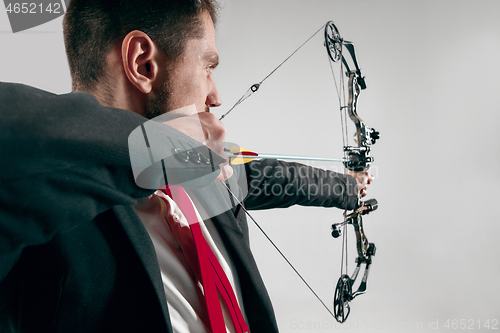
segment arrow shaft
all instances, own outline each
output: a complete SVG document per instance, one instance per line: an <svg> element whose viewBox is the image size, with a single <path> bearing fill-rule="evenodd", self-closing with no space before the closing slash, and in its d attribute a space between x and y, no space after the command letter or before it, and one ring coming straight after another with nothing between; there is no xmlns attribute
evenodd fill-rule
<svg viewBox="0 0 500 333"><path fill-rule="evenodd" d="M322 157L300 156L292 155L270 154L258 154L258 156L253 156L249 155L249 156L242 155L238 153L226 152L227 156L231 158L245 158L254 159L258 158L271 159L276 159L299 160L306 160L317 161L340 162L349 162L349 159L341 158L330 158Z"/></svg>

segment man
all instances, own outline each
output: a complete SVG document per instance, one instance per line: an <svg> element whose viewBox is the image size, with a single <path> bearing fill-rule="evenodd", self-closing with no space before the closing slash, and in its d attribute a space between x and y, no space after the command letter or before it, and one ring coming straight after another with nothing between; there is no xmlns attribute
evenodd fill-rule
<svg viewBox="0 0 500 333"><path fill-rule="evenodd" d="M159 266L157 256L161 259L141 209L144 198L158 201L151 192L135 185L126 148L128 135L145 121L170 111L183 110L163 127L172 139L164 141L174 149L176 141L193 146L200 145L182 133L212 147L215 152L224 157L221 146L213 143L224 141L224 127L207 110L222 104L211 75L218 62L214 39L215 6L211 1L86 1L72 0L65 18L65 40L75 93L57 96L19 85L0 85L0 99L2 103L1 154L10 157L9 163L2 161L2 187L0 191L0 327L2 332L168 332L190 329L196 319L171 317L182 312L175 307L176 300L165 296L165 268ZM251 192L244 203L250 208L260 209L289 206L293 204L332 206L353 208L358 197L355 178L307 168L308 176L295 172L301 165L272 161L260 161L245 166ZM216 246L228 254L229 270L237 281L235 288L250 330L254 332L277 332L277 327L270 301L249 248L246 220L241 209L236 208L219 215L206 222ZM324 193L313 198L288 195L315 179L322 179L339 193ZM293 189L280 196L265 197L258 191L271 183ZM228 163L221 163L214 175L221 181L234 173ZM165 164L168 173L183 170L183 162L167 157ZM356 174L362 191L371 179L365 174ZM285 177L268 177L283 169L290 170ZM212 172L200 168L199 176Z"/></svg>

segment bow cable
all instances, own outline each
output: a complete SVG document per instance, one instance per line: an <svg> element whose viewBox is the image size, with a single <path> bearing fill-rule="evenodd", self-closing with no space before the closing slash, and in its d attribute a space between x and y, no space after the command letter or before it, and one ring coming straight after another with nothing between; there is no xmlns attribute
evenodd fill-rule
<svg viewBox="0 0 500 333"><path fill-rule="evenodd" d="M341 123L343 148L347 146L349 138L348 137L347 114L347 104L345 92L345 84L344 77L342 74L344 71L344 62L340 62L340 71L339 80L340 90L337 82L332 63L333 61L329 58L328 60L334 80L335 85L339 102L340 119ZM341 261L341 266L340 268L342 276L344 273L344 267L347 274L348 270L348 262L347 239L348 227L347 229L346 217L348 209L347 208L347 202L344 208L344 221L342 242ZM340 58L343 59L343 53L342 55L343 47L340 50ZM344 158L347 158L347 153L348 152L344 151ZM347 171L347 169L344 165L344 175Z"/></svg>

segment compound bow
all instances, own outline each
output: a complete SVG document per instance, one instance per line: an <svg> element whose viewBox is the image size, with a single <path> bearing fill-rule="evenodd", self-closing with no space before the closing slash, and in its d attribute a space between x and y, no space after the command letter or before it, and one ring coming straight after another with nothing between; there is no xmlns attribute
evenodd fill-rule
<svg viewBox="0 0 500 333"><path fill-rule="evenodd" d="M367 171L373 159L370 155L370 146L374 144L379 137L379 133L373 129L366 126L357 113L357 101L361 90L366 89L366 83L357 62L353 43L345 40L341 37L334 23L329 21L307 40L259 83L252 85L244 95L220 118L221 120L238 105L257 91L265 80L270 76L311 39L324 28L325 45L329 58L330 64L341 61L341 72L345 72L348 79L348 91L349 95L347 104L341 95L345 91L343 78L337 88L337 92L339 96L344 146L344 166L349 170L358 172ZM341 274L336 286L333 303L333 314L309 285L261 228L240 202L242 208L317 298L336 320L341 323L345 322L350 312L350 302L357 296L366 292L367 279L372 261L376 248L374 243L369 243L364 231L362 217L377 208L377 200L371 199L363 202L358 199L357 208L349 214L344 211L344 222L332 224L332 236L336 238L343 234L343 248ZM347 272L347 258L344 260L344 254L347 250L346 227L350 224L354 226L356 236L358 256L355 261L357 265L352 275L344 273L344 265ZM347 140L346 119L345 112L353 122L356 128L355 139L357 147L346 145ZM366 264L362 280L357 290L353 293L353 286L359 274L362 264ZM348 51L350 58L348 62L344 54L344 47ZM353 63L353 70L349 67L348 63ZM228 187L228 191L232 193Z"/></svg>
<svg viewBox="0 0 500 333"><path fill-rule="evenodd" d="M357 62L353 43L342 39L334 23L330 20L325 27L325 44L330 60L334 62L342 61L341 68L345 65L345 74L348 78L348 88L349 96L347 105L340 105L341 116L345 111L354 123L356 128L355 139L357 147L345 145L346 139L344 137L344 153L349 162L343 162L346 168L353 171L367 171L373 159L370 155L370 146L374 144L379 137L379 133L373 129L366 126L357 113L357 103L360 91L366 89L366 83ZM372 261L371 257L375 255L376 248L374 243L369 243L364 231L362 216L376 209L378 205L376 199L371 199L364 202L358 201L358 207L350 214L344 213L344 222L332 224L332 235L335 239L340 236L348 224L352 224L355 230L358 256L355 261L357 265L351 277L343 272L345 266L347 272L347 259L342 258L341 276L337 283L334 295L334 315L336 320L341 323L345 322L350 312L350 302L357 296L366 292L367 279ZM362 264L365 264L365 271L361 282L357 290L353 293L353 286L358 276ZM348 50L353 67L351 71L342 48ZM344 232L343 245L343 252L346 251L346 233Z"/></svg>

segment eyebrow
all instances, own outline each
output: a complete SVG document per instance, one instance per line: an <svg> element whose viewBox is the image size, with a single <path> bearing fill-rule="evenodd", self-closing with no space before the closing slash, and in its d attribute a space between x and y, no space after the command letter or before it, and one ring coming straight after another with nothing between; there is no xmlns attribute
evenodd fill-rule
<svg viewBox="0 0 500 333"><path fill-rule="evenodd" d="M210 51L204 54L204 58L207 62L211 63L213 68L217 67L219 63L219 57L217 52L214 52Z"/></svg>

